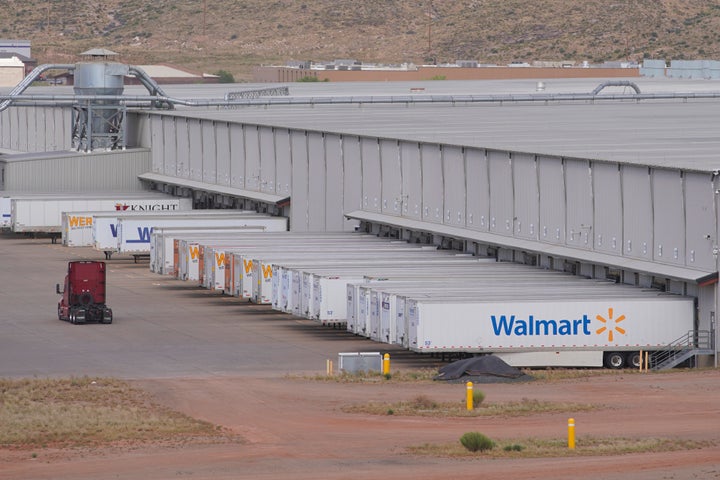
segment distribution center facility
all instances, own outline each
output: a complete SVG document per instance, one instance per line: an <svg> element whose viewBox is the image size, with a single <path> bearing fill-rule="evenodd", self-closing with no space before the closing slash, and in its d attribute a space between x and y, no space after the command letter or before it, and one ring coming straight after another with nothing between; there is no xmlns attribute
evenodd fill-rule
<svg viewBox="0 0 720 480"><path fill-rule="evenodd" d="M289 96L263 97L222 104L228 92L254 88L250 85L173 86L157 101L148 103L141 87L129 87L114 99L123 113L122 140L106 148L86 148L94 140L77 141L78 110L87 99L74 97L72 88L29 88L0 113L0 189L16 191L77 191L114 182L123 190L155 189L178 196L191 196L198 206L248 209L288 217L291 232L362 231L579 275L679 294L695 298L694 332L709 332L710 346L716 352L715 321L718 299L718 201L720 165L720 86L715 81L637 78L632 84L599 79L389 83L290 84Z"/></svg>

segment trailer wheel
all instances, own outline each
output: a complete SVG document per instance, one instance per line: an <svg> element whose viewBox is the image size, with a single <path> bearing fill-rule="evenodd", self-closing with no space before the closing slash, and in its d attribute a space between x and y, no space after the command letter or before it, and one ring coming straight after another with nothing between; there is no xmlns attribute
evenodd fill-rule
<svg viewBox="0 0 720 480"><path fill-rule="evenodd" d="M610 352L606 354L605 363L608 368L617 369L622 369L625 365L625 355L621 352Z"/></svg>
<svg viewBox="0 0 720 480"><path fill-rule="evenodd" d="M642 362L642 357L640 353L641 352L629 352L626 357L626 363L629 367L637 369L639 368Z"/></svg>
<svg viewBox="0 0 720 480"><path fill-rule="evenodd" d="M93 299L92 294L88 292L83 292L80 296L78 300L79 303L83 305L89 305L93 303Z"/></svg>
<svg viewBox="0 0 720 480"><path fill-rule="evenodd" d="M69 322L72 324L76 324L76 316L75 312L71 310L69 313Z"/></svg>

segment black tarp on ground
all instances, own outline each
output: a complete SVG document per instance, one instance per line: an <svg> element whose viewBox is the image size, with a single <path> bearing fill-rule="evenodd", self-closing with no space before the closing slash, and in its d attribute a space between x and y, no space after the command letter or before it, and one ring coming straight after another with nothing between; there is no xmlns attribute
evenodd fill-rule
<svg viewBox="0 0 720 480"><path fill-rule="evenodd" d="M487 383L503 381L525 381L532 380L531 376L525 374L518 369L509 365L501 359L492 355L484 355L465 359L454 362L444 366L439 369L439 373L434 380L455 381L471 381L479 383Z"/></svg>

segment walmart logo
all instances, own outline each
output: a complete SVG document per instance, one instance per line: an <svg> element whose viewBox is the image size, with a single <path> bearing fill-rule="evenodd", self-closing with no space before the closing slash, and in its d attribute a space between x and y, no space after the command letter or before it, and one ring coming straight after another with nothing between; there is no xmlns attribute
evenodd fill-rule
<svg viewBox="0 0 720 480"><path fill-rule="evenodd" d="M493 331L496 336L511 336L589 336L593 334L591 325L593 316L586 314L573 319L547 319L539 318L534 315L529 315L527 319L518 317L514 315L491 315L491 319ZM626 319L624 315L615 318L613 309L609 307L607 315L595 315L595 319L603 325L595 330L595 334L603 335L607 332L608 342L613 342L614 333L625 334L625 329L617 325Z"/></svg>
<svg viewBox="0 0 720 480"><path fill-rule="evenodd" d="M608 342L613 342L614 331L623 335L627 332L625 329L617 325L626 319L625 315L621 315L615 319L613 309L609 307L607 317L607 318L597 314L596 319L604 325L602 327L597 329L596 332L599 336L607 331Z"/></svg>

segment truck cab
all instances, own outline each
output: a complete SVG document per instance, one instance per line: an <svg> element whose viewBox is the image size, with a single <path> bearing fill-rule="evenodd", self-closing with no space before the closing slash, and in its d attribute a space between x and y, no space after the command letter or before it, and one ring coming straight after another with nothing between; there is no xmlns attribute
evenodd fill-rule
<svg viewBox="0 0 720 480"><path fill-rule="evenodd" d="M106 306L106 262L92 261L73 261L68 263L68 272L65 278L62 290L60 284L56 284L56 293L62 296L58 304L58 319L75 324L83 324L89 322L94 322L108 324L112 323L112 310Z"/></svg>

